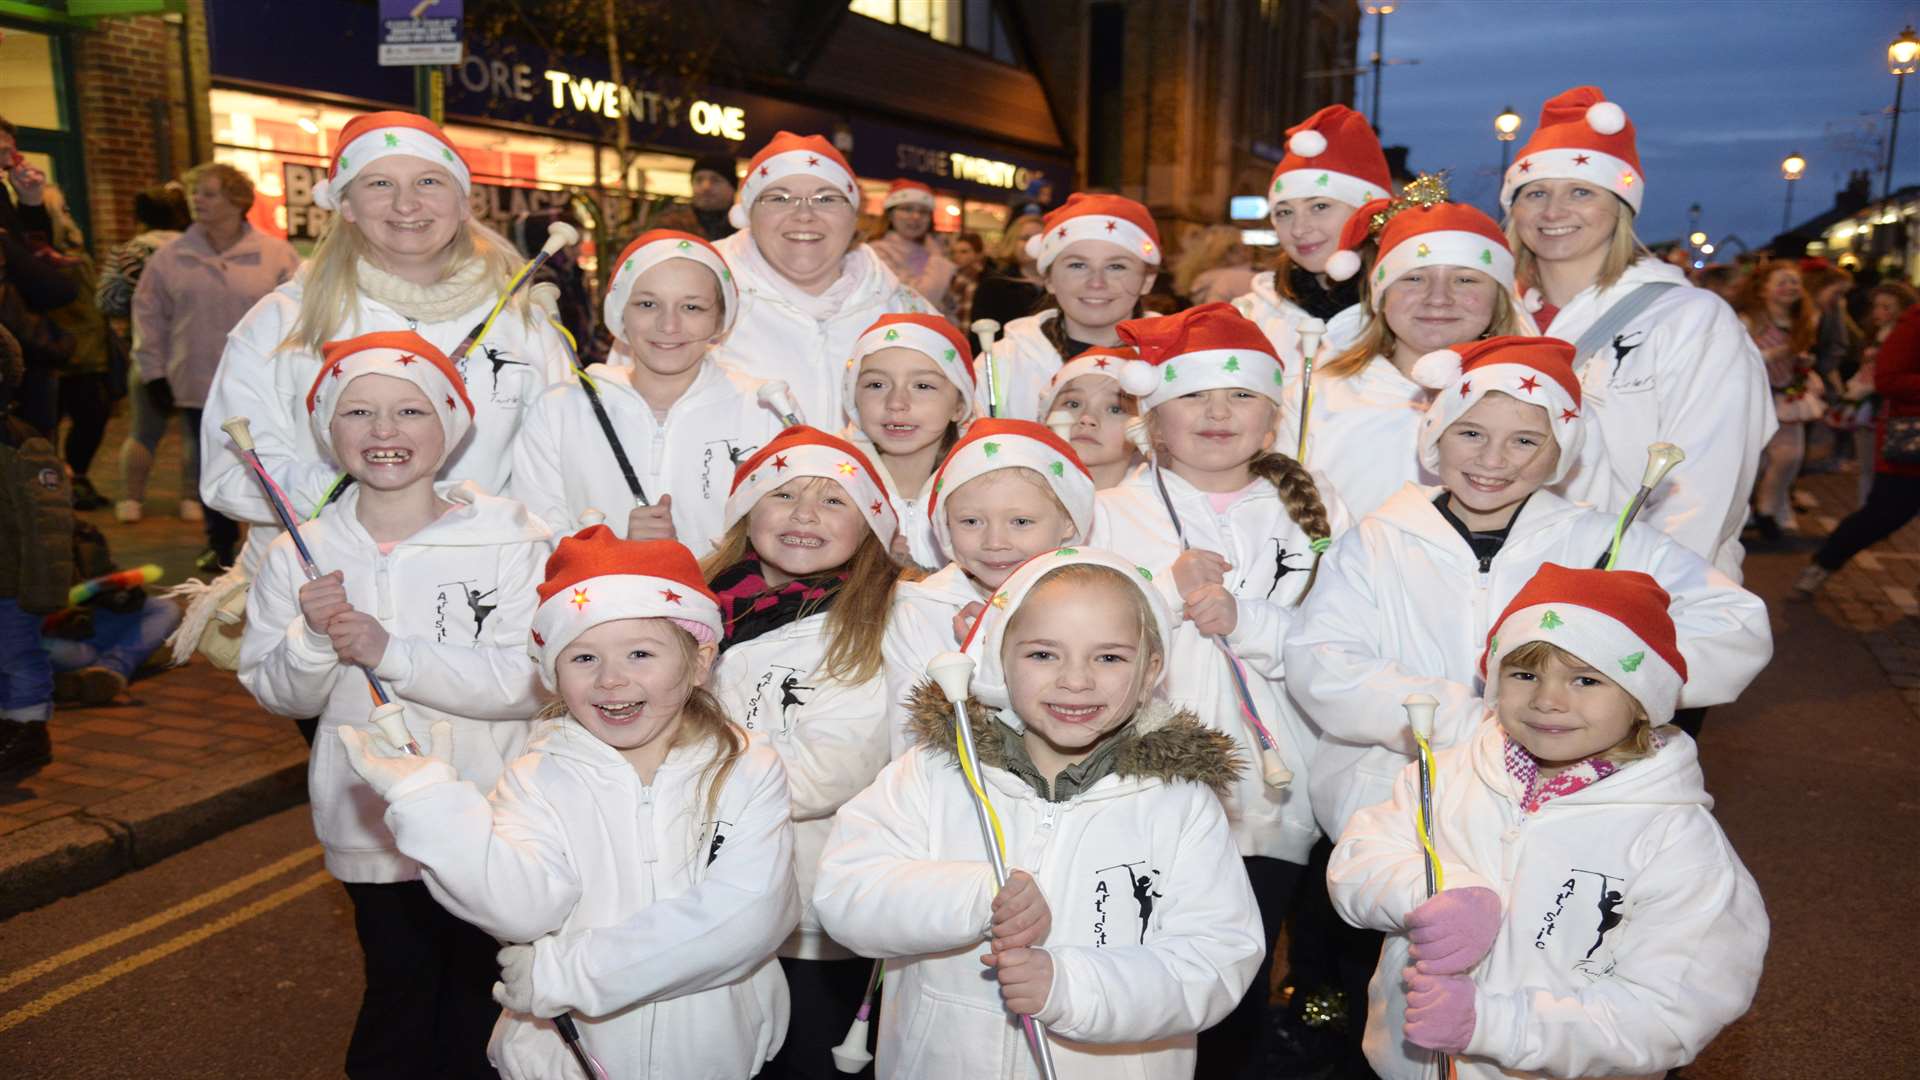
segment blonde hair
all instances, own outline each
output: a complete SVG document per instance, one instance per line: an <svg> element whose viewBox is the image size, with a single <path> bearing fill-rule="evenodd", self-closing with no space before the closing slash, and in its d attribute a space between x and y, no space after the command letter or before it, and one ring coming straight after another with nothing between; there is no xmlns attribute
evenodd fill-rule
<svg viewBox="0 0 1920 1080"><path fill-rule="evenodd" d="M1652 252L1641 243L1634 231L1635 210L1617 198L1617 214L1610 244L1596 281L1597 287L1606 288L1615 284L1627 269L1642 258L1652 258ZM1537 284L1537 257L1524 243L1510 210L1504 224L1504 230L1515 259L1515 275L1521 292Z"/></svg>
<svg viewBox="0 0 1920 1080"><path fill-rule="evenodd" d="M302 292L299 317L279 349L298 348L318 354L323 344L336 339L356 317L359 295L357 264L368 252L368 244L360 229L347 220L342 211L331 213L312 255L301 273ZM490 292L502 294L519 267L518 256L494 240L470 219L464 220L447 247L448 257L443 274L478 257L485 266L483 278ZM530 322L526 292L520 292L505 309Z"/></svg>
<svg viewBox="0 0 1920 1080"><path fill-rule="evenodd" d="M1353 346L1319 368L1319 373L1331 378L1349 378L1362 372L1375 356L1391 357L1397 347L1398 341L1387 321L1383 307L1374 310L1362 333ZM1515 335L1525 333L1513 295L1505 286L1498 286L1489 325L1479 337ZM1370 303L1371 291L1363 288L1363 303Z"/></svg>
<svg viewBox="0 0 1920 1080"><path fill-rule="evenodd" d="M1651 757L1658 749L1657 737L1645 708L1629 694L1629 699L1634 701L1636 715L1631 729L1621 741L1594 756L1618 765ZM1532 641L1518 647L1502 658L1497 677L1511 670L1523 671L1537 675L1545 674L1550 659L1556 658L1568 666L1590 667L1586 661L1546 641ZM1488 696L1497 700L1497 692Z"/></svg>
<svg viewBox="0 0 1920 1080"><path fill-rule="evenodd" d="M1065 585L1085 587L1116 587L1126 595L1139 627L1141 654L1135 673L1136 713L1152 699L1145 681L1148 664L1153 657L1164 660L1166 648L1151 606L1143 591L1116 568L1094 563L1070 563L1043 574L1027 591L1028 599L1044 586L1057 581ZM1015 628L1028 607L1024 602L1010 617L1002 639L1002 664L1005 665L1005 652L1016 639ZM1113 731L1134 719L1130 716Z"/></svg>

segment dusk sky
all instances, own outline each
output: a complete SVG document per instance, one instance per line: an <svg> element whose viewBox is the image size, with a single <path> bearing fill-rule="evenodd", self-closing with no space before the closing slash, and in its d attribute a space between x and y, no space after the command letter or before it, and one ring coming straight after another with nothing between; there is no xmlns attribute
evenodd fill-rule
<svg viewBox="0 0 1920 1080"><path fill-rule="evenodd" d="M1759 248L1781 230L1786 187L1778 163L1795 150L1809 161L1792 199L1795 223L1828 209L1851 168L1871 168L1876 198L1880 195L1882 152L1896 84L1885 64L1885 48L1907 23L1920 18L1920 3L1897 0L1613 0L1609 2L1546 2L1535 0L1399 0L1385 29L1386 57L1420 61L1386 68L1381 111L1384 143L1409 145L1414 170L1452 169L1454 199L1492 209L1501 150L1493 137L1492 119L1508 104L1525 119L1515 150L1533 133L1543 100L1570 86L1596 84L1623 107L1636 126L1647 192L1638 232L1651 243L1685 235L1689 203L1702 204L1701 227L1717 241L1730 233ZM1920 80L1910 76L1895 163L1895 185L1920 183ZM1359 61L1365 65L1373 48L1375 19L1364 15ZM1371 105L1370 78L1355 84L1360 109Z"/></svg>

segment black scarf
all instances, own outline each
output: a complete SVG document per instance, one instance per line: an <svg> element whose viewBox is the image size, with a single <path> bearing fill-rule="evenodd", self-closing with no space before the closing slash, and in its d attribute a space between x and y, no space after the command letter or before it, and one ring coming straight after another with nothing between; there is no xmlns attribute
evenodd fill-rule
<svg viewBox="0 0 1920 1080"><path fill-rule="evenodd" d="M1293 300L1311 316L1325 320L1360 302L1360 277L1356 275L1344 281L1332 283L1331 287L1323 286L1315 274L1297 265L1289 265L1288 283L1293 293Z"/></svg>
<svg viewBox="0 0 1920 1080"><path fill-rule="evenodd" d="M782 586L771 586L764 577L760 558L749 554L714 577L711 587L721 604L724 631L720 652L786 626L800 619L829 610L849 575L844 571L833 571L791 581Z"/></svg>

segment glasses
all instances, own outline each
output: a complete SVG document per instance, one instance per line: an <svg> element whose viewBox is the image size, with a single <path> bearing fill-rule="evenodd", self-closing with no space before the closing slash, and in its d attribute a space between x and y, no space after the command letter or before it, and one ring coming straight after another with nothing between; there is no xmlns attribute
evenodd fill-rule
<svg viewBox="0 0 1920 1080"><path fill-rule="evenodd" d="M851 210L853 204L846 195L834 191L822 191L810 196L797 196L783 192L768 193L755 200L755 206L767 209L777 214L793 213L803 204L809 204L815 212L825 215Z"/></svg>

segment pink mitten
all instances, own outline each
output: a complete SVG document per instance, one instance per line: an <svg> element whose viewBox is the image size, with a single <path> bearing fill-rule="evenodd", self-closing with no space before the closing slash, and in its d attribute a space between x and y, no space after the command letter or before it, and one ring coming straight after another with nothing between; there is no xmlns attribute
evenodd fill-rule
<svg viewBox="0 0 1920 1080"><path fill-rule="evenodd" d="M1408 1041L1418 1046L1448 1054L1460 1054L1466 1050L1475 1029L1476 1020L1474 983L1468 978L1452 975L1428 975L1410 967L1402 972L1408 996L1404 1033Z"/></svg>
<svg viewBox="0 0 1920 1080"><path fill-rule="evenodd" d="M1408 917L1408 935L1411 946L1411 957L1423 972L1440 975L1455 975L1468 971L1484 957L1491 947L1500 925L1501 904L1498 894L1484 886L1444 890L1413 910Z"/></svg>

